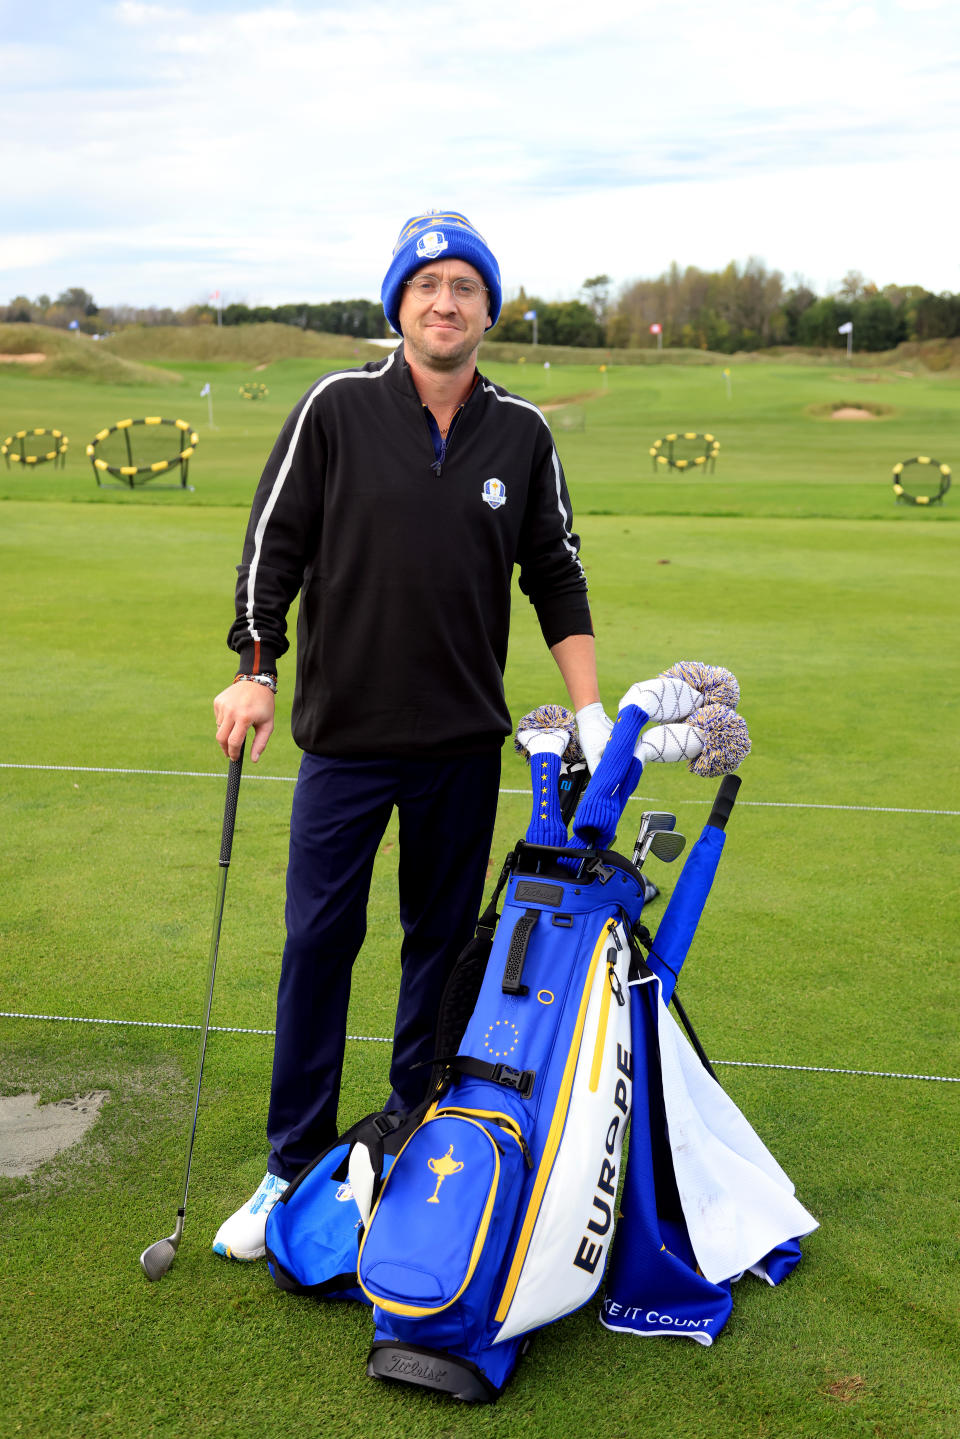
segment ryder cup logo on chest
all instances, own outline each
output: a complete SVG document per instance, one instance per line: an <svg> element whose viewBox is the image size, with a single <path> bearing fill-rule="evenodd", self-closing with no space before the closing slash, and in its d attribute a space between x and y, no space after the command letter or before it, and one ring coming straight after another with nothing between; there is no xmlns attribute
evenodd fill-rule
<svg viewBox="0 0 960 1439"><path fill-rule="evenodd" d="M448 242L442 231L431 231L421 235L417 242L416 251L418 257L429 259L435 258L448 248Z"/></svg>
<svg viewBox="0 0 960 1439"><path fill-rule="evenodd" d="M482 499L490 508L495 510L503 506L506 502L506 487L499 478L490 478L484 482L482 493Z"/></svg>

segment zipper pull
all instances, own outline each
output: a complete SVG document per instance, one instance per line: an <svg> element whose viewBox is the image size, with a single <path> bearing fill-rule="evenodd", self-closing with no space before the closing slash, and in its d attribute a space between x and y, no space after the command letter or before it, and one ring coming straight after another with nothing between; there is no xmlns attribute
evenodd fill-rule
<svg viewBox="0 0 960 1439"><path fill-rule="evenodd" d="M613 950L608 952L608 979L611 990L617 1003L618 1007L623 1007L626 1003L621 984L615 970L616 957Z"/></svg>

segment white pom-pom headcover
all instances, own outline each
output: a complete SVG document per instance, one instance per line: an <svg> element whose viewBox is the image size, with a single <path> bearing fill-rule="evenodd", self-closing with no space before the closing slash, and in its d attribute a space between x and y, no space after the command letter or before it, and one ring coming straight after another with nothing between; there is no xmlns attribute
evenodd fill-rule
<svg viewBox="0 0 960 1439"><path fill-rule="evenodd" d="M578 762L583 756L577 732L576 717L572 712L559 705L544 705L526 715L519 721L514 742L515 749L529 761L532 755L543 753L555 753L568 763Z"/></svg>
<svg viewBox="0 0 960 1439"><path fill-rule="evenodd" d="M690 771L704 777L716 777L734 771L750 751L751 744L745 720L729 707L714 704L704 707L687 718L686 722L657 726L645 731L633 752L644 766L651 762L673 763L686 758Z"/></svg>
<svg viewBox="0 0 960 1439"><path fill-rule="evenodd" d="M647 713L651 720L661 723L668 723L683 719L703 703L703 696L689 684L679 678L659 676L653 679L633 684L620 701L620 710L629 705L636 705Z"/></svg>
<svg viewBox="0 0 960 1439"><path fill-rule="evenodd" d="M697 661L678 661L663 673L663 677L679 678L701 693L703 704L720 704L735 710L740 700L740 688L736 677L727 669Z"/></svg>
<svg viewBox="0 0 960 1439"><path fill-rule="evenodd" d="M684 719L703 706L717 703L735 710L740 698L740 688L735 676L727 669L697 661L679 661L655 678L632 685L620 701L620 709L629 704L639 705L656 723L669 723Z"/></svg>

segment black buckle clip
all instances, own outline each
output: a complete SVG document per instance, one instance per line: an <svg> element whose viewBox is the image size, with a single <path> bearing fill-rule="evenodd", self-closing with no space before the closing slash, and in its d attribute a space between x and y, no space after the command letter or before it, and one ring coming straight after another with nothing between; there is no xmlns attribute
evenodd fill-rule
<svg viewBox="0 0 960 1439"><path fill-rule="evenodd" d="M524 1098L528 1099L532 1095L535 1076L535 1071L522 1071L503 1064L498 1064L492 1076L495 1082L507 1088L515 1090Z"/></svg>
<svg viewBox="0 0 960 1439"><path fill-rule="evenodd" d="M399 1128L406 1116L398 1111L388 1111L375 1116L372 1121L373 1127L381 1138L384 1138Z"/></svg>

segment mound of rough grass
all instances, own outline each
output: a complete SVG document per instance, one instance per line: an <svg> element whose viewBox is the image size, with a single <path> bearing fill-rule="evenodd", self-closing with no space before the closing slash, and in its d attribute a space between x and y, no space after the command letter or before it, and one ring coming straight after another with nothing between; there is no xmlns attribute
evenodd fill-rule
<svg viewBox="0 0 960 1439"><path fill-rule="evenodd" d="M90 336L46 326L24 323L0 324L0 372L6 375L90 380L95 383L130 385L166 385L177 382L178 377L143 363L138 363L109 352L104 341L94 341Z"/></svg>
<svg viewBox="0 0 960 1439"><path fill-rule="evenodd" d="M342 359L349 364L359 364L385 354L383 347L345 335L334 335L302 330L299 326L270 323L218 327L214 324L194 326L130 326L116 332L102 342L112 354L130 360L175 362L206 361L243 362L262 366L281 359L312 357Z"/></svg>

